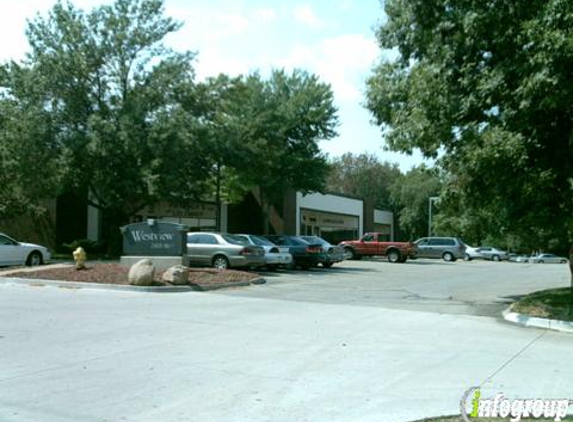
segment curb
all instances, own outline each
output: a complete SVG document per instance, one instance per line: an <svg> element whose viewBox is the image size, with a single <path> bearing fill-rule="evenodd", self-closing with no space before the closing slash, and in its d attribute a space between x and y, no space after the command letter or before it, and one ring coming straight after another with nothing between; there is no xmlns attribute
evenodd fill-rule
<svg viewBox="0 0 573 422"><path fill-rule="evenodd" d="M505 320L525 327L532 327L553 330L562 332L573 333L573 322L563 321L531 316L514 312L507 308L502 314Z"/></svg>
<svg viewBox="0 0 573 422"><path fill-rule="evenodd" d="M73 282L57 280L35 279L30 279L11 277L0 277L0 284L12 284L25 285L37 287L54 287L72 289L114 290L117 291L131 291L149 293L178 293L198 291L209 291L232 287L245 286L252 284L263 284L267 281L261 277L245 282L227 283L216 285L204 285L192 284L188 286L139 286L95 283Z"/></svg>

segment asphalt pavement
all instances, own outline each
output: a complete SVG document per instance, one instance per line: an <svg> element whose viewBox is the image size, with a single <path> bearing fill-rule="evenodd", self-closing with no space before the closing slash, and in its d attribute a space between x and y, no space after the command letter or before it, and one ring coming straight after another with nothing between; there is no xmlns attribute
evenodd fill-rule
<svg viewBox="0 0 573 422"><path fill-rule="evenodd" d="M13 285L0 285L0 422L208 421L346 421L399 422L457 412L462 394L471 386L482 385L482 397L500 392L515 398L564 398L573 396L573 366L570 362L573 335L514 326L489 313L498 303L539 288L568 285L567 266L534 266L491 262L450 263L417 261L399 265L376 261L346 262L337 269L269 274L266 285L209 293L163 294Z"/></svg>

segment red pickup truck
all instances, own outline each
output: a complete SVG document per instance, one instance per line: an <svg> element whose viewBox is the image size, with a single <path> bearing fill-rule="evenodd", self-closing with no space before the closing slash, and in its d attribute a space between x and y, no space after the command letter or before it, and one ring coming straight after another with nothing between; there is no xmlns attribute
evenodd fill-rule
<svg viewBox="0 0 573 422"><path fill-rule="evenodd" d="M398 262L403 263L409 258L415 257L415 245L411 242L396 242L380 241L385 235L375 232L365 233L361 240L343 241L338 244L345 249L345 259L360 259L365 256L386 256L389 262L395 263Z"/></svg>

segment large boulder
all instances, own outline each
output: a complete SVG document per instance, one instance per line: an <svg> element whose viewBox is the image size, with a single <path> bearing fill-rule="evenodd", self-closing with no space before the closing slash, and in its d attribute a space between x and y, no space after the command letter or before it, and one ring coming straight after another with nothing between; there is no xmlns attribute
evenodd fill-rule
<svg viewBox="0 0 573 422"><path fill-rule="evenodd" d="M132 285L143 286L149 286L153 285L153 280L155 272L155 268L151 260L147 259L144 259L137 262L131 266L128 276L129 283Z"/></svg>
<svg viewBox="0 0 573 422"><path fill-rule="evenodd" d="M189 284L189 270L186 266L176 265L178 266L173 266L169 268L163 273L162 277L162 281L174 285L185 285Z"/></svg>

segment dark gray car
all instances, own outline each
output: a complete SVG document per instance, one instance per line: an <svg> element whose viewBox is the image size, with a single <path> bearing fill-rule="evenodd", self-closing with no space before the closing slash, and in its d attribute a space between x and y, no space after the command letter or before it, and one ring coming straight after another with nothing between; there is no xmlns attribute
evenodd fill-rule
<svg viewBox="0 0 573 422"><path fill-rule="evenodd" d="M417 258L431 258L442 259L445 261L453 261L464 258L465 249L465 245L459 238L453 237L425 237L414 242L416 250L415 254Z"/></svg>
<svg viewBox="0 0 573 422"><path fill-rule="evenodd" d="M334 263L342 262L345 258L344 254L345 252L343 247L331 244L325 240L317 236L299 236L304 240L312 244L321 244L325 257L323 261L321 261L321 265L326 268L330 268Z"/></svg>

